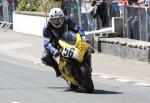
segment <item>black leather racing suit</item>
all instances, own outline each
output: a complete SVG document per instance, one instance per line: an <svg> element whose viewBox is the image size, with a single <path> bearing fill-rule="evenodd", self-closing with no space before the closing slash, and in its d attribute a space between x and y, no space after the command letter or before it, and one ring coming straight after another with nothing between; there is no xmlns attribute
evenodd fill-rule
<svg viewBox="0 0 150 103"><path fill-rule="evenodd" d="M61 26L63 27L57 28L56 28L49 22L46 23L43 29L43 36L45 37L44 42L44 50L45 48L43 55L41 59L43 63L54 68L56 72L56 75L57 77L61 75L60 70L59 72L58 64L54 58L52 57L56 55L55 52L58 48L59 50L59 46L58 42L59 38L61 38L62 35L68 30L70 30L76 32L81 32L79 33L84 35L84 32L81 30L80 29L75 22L70 19L66 19L63 25Z"/></svg>

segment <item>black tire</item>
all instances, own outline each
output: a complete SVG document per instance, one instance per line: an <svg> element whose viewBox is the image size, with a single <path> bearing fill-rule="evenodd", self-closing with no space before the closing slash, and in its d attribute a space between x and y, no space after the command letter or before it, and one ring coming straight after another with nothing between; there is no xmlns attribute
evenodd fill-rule
<svg viewBox="0 0 150 103"><path fill-rule="evenodd" d="M86 92L89 93L93 93L94 91L94 86L91 76L90 68L86 63L82 66L81 66L82 80L83 78L82 83Z"/></svg>

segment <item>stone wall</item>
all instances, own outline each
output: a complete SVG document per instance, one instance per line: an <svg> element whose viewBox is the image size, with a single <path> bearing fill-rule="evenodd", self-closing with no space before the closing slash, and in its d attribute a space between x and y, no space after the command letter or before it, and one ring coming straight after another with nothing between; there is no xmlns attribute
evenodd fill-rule
<svg viewBox="0 0 150 103"><path fill-rule="evenodd" d="M121 38L99 38L98 46L98 50L99 52L107 54L121 57L131 59L137 60L145 62L150 62L150 43L148 42L140 41L131 39Z"/></svg>

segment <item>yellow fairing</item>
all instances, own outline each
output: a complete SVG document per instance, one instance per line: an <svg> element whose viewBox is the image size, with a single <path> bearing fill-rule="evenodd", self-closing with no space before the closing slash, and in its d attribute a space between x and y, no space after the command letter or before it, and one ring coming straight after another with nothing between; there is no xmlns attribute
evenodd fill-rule
<svg viewBox="0 0 150 103"><path fill-rule="evenodd" d="M88 44L86 42L82 41L81 37L79 33L78 32L76 36L77 40L75 46L76 47L78 51L80 56L79 57L78 61L81 62L83 61L84 54L85 54L88 48Z"/></svg>
<svg viewBox="0 0 150 103"><path fill-rule="evenodd" d="M65 79L69 81L75 85L79 84L78 83L74 77L73 74L72 76L68 70L69 67L66 61L60 60L59 63L59 68Z"/></svg>
<svg viewBox="0 0 150 103"><path fill-rule="evenodd" d="M86 42L82 41L81 37L79 33L77 33L76 36L76 41L75 45L72 45L65 42L61 40L59 40L59 43L62 48L70 46L68 47L76 47L77 51L78 51L79 57L77 60L80 62L84 61L83 60L84 55L86 52L88 48L88 44ZM62 53L62 55L63 55L63 54Z"/></svg>
<svg viewBox="0 0 150 103"><path fill-rule="evenodd" d="M83 58L88 48L88 44L86 42L82 41L82 39L79 33L77 33L76 36L76 43L73 45L67 43L61 40L59 40L59 43L62 48L69 47L76 48L77 51L79 56L77 57L79 58L75 58L81 63L83 60ZM72 74L70 74L69 68L71 68L69 64L65 60L61 60L60 58L59 64L59 68L64 77L67 81L69 81L75 85L78 85L78 83ZM65 57L63 52L60 54Z"/></svg>

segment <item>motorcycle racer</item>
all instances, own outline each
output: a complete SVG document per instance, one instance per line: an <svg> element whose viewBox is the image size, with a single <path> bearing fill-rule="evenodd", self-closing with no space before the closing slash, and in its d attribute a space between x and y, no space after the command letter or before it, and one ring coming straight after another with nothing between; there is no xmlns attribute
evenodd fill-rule
<svg viewBox="0 0 150 103"><path fill-rule="evenodd" d="M60 8L52 8L54 9L50 9L52 10L50 11L48 20L45 25L43 29L44 45L44 52L42 58L41 57L42 63L43 63L49 66L53 67L56 73L57 78L58 77L62 74L61 73L59 70L58 64L56 60L53 58L59 56L59 46L58 41L64 33L68 30L68 31L70 30L77 33L78 31L83 37L84 35L84 31L80 29L74 21L69 18L65 18L65 16L63 12ZM90 58L89 60L91 60Z"/></svg>

